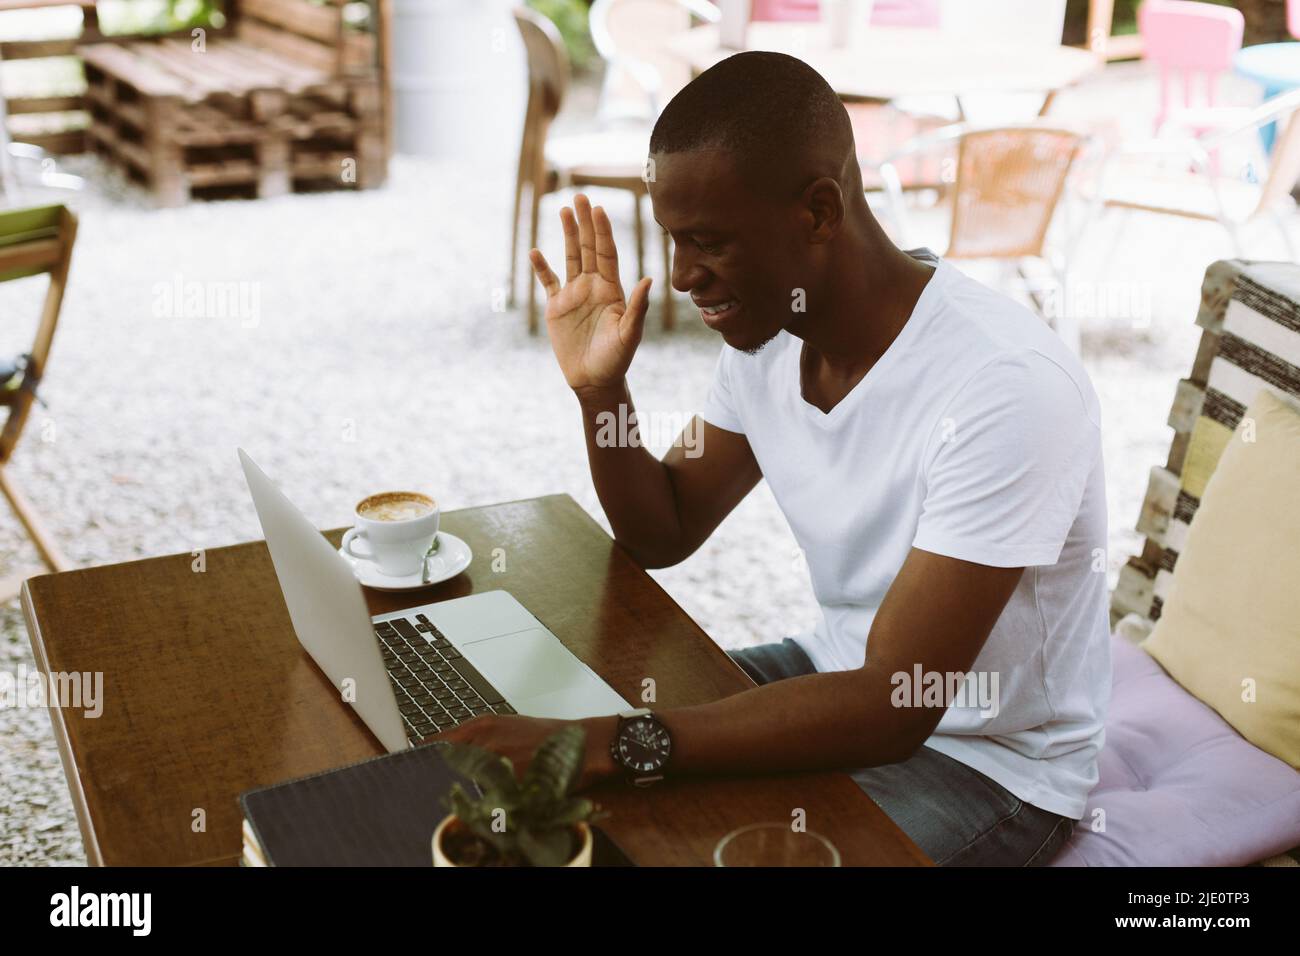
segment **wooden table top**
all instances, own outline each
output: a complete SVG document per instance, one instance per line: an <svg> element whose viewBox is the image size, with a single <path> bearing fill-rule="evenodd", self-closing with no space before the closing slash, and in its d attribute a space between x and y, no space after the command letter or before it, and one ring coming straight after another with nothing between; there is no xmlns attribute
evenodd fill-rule
<svg viewBox="0 0 1300 956"><path fill-rule="evenodd" d="M297 642L264 541L207 550L201 573L190 553L35 577L23 585L22 604L37 662L44 672L103 672L102 716L88 719L79 708L50 711L90 863L112 865L216 865L237 863L241 848L239 793L378 755L383 749ZM661 708L704 703L753 686L748 677L570 497L554 496L444 513L442 527L470 543L475 558L465 574L422 591L396 594L365 591L372 615L491 589L506 588L627 700L639 699L643 678L654 677ZM644 791L619 782L602 785L591 794L611 815L600 823L636 862L646 865L709 865L718 840L737 826L790 819L796 807L805 810L808 829L824 834L838 847L845 865L928 864L927 858L845 773L823 773L752 778L674 780Z"/></svg>
<svg viewBox="0 0 1300 956"><path fill-rule="evenodd" d="M787 53L812 65L844 100L887 101L910 95L933 94L965 95L986 92L1052 92L1071 85L1103 65L1089 50L1064 46L1037 47L1011 42L970 42L957 33L938 30L873 26L862 32L860 44L846 48L830 48L823 23L755 22L748 26L746 49ZM670 50L686 61L696 75L739 51L720 48L718 27L711 25L691 28L669 42Z"/></svg>

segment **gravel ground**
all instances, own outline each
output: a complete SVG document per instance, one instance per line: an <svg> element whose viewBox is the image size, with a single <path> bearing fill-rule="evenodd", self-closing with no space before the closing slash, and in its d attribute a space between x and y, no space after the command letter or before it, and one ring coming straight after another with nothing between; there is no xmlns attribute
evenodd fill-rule
<svg viewBox="0 0 1300 956"><path fill-rule="evenodd" d="M90 178L91 188L71 200L81 215L81 231L44 395L49 407L36 409L12 468L72 560L86 566L232 543L262 536L233 449L242 444L320 527L344 525L359 494L378 487L428 486L449 509L556 492L569 492L607 528L588 475L577 410L543 337L529 338L519 312L502 309L511 172L399 158L386 190L149 210L140 194L92 158L77 156L63 165ZM1103 403L1111 530L1110 577L1140 543L1132 530L1150 466L1164 459L1170 435L1165 423L1176 380L1189 369L1199 332L1192 323L1205 264L1232 253L1216 226L1134 216L1097 224L1074 260L1079 275L1150 290L1154 311L1139 321L1112 316L1087 323L1083 356ZM653 576L725 648L778 639L808 625L816 609L787 525L762 485L690 560ZM0 710L0 864L80 864L85 855L45 711ZM681 304L679 330L660 333L656 301L630 380L640 412L689 417L707 388L719 343ZM225 314L167 315L162 289L182 282L244 282L246 310ZM18 351L30 342L31 326L16 319L36 314L44 283L28 280L0 287L0 348ZM1061 98L1060 109L1102 115L1116 96L1153 92L1138 74L1121 70L1091 93ZM17 602L0 609L0 669L33 664ZM34 565L37 557L11 516L0 520L0 577ZM630 210L624 196L605 198L618 236L628 236ZM544 203L544 249L556 251L558 197ZM1266 235L1250 248L1255 258L1281 258L1277 242ZM943 248L941 223L925 220L930 243ZM661 290L655 255L647 258Z"/></svg>

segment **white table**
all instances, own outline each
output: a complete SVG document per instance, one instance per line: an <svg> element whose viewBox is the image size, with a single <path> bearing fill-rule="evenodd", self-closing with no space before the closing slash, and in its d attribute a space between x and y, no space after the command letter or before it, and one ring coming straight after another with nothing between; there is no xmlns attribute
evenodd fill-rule
<svg viewBox="0 0 1300 956"><path fill-rule="evenodd" d="M831 49L822 23L758 22L749 25L746 49L780 52L797 57L815 68L845 101L887 102L906 96L940 93L957 97L981 93L1042 92L1050 97L1058 90L1074 84L1102 66L1103 61L1086 49L1062 46L1030 47L1008 42L968 41L958 34L928 29L872 27L862 33L859 46ZM695 76L738 51L719 48L718 27L710 25L690 29L669 42L670 50L687 62Z"/></svg>

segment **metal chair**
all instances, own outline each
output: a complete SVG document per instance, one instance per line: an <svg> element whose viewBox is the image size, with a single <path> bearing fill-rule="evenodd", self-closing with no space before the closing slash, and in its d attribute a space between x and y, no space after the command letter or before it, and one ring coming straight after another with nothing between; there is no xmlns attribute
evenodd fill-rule
<svg viewBox="0 0 1300 956"><path fill-rule="evenodd" d="M540 199L545 194L569 187L604 187L629 191L633 196L638 276L645 274L642 199L648 195L645 178L650 129L641 127L625 130L548 139L548 132L562 104L569 80L569 61L558 30L549 19L530 9L518 6L513 12L527 51L529 92L518 166L511 237L509 300L513 306L517 281L519 224L525 186L530 191L529 247L537 246ZM663 236L665 279L663 293L663 328L672 329L675 323L671 283L671 239L665 232ZM527 322L530 334L538 330L536 302L537 284L529 269Z"/></svg>
<svg viewBox="0 0 1300 956"><path fill-rule="evenodd" d="M0 433L0 488L29 534L44 564L52 571L68 570L72 565L61 552L28 501L9 477L7 467L27 420L46 366L62 303L77 226L76 217L62 205L0 212L0 282L48 273L50 282L31 350L0 372L0 406L8 407L8 416ZM0 581L0 600L7 601L16 594L25 574Z"/></svg>
<svg viewBox="0 0 1300 956"><path fill-rule="evenodd" d="M1285 217L1296 208L1291 192L1300 176L1300 87L1274 97L1253 108L1224 108L1177 112L1165 125L1165 136L1148 142L1125 144L1110 150L1094 184L1085 188L1094 205L1217 222L1227 231L1236 256L1243 256L1240 229L1265 217L1275 223L1291 259L1296 260L1296 251ZM1228 143L1273 122L1282 127L1261 181L1220 175L1214 157ZM1176 122L1181 117L1188 121L1181 137ZM1198 131L1208 129L1213 132L1197 136Z"/></svg>

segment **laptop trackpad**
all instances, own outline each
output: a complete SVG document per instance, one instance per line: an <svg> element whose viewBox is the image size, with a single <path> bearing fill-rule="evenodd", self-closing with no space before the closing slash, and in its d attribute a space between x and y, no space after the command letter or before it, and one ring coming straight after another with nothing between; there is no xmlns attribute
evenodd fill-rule
<svg viewBox="0 0 1300 956"><path fill-rule="evenodd" d="M507 700L516 705L530 697L581 688L591 681L590 672L550 633L541 627L460 645L460 649L465 656Z"/></svg>

